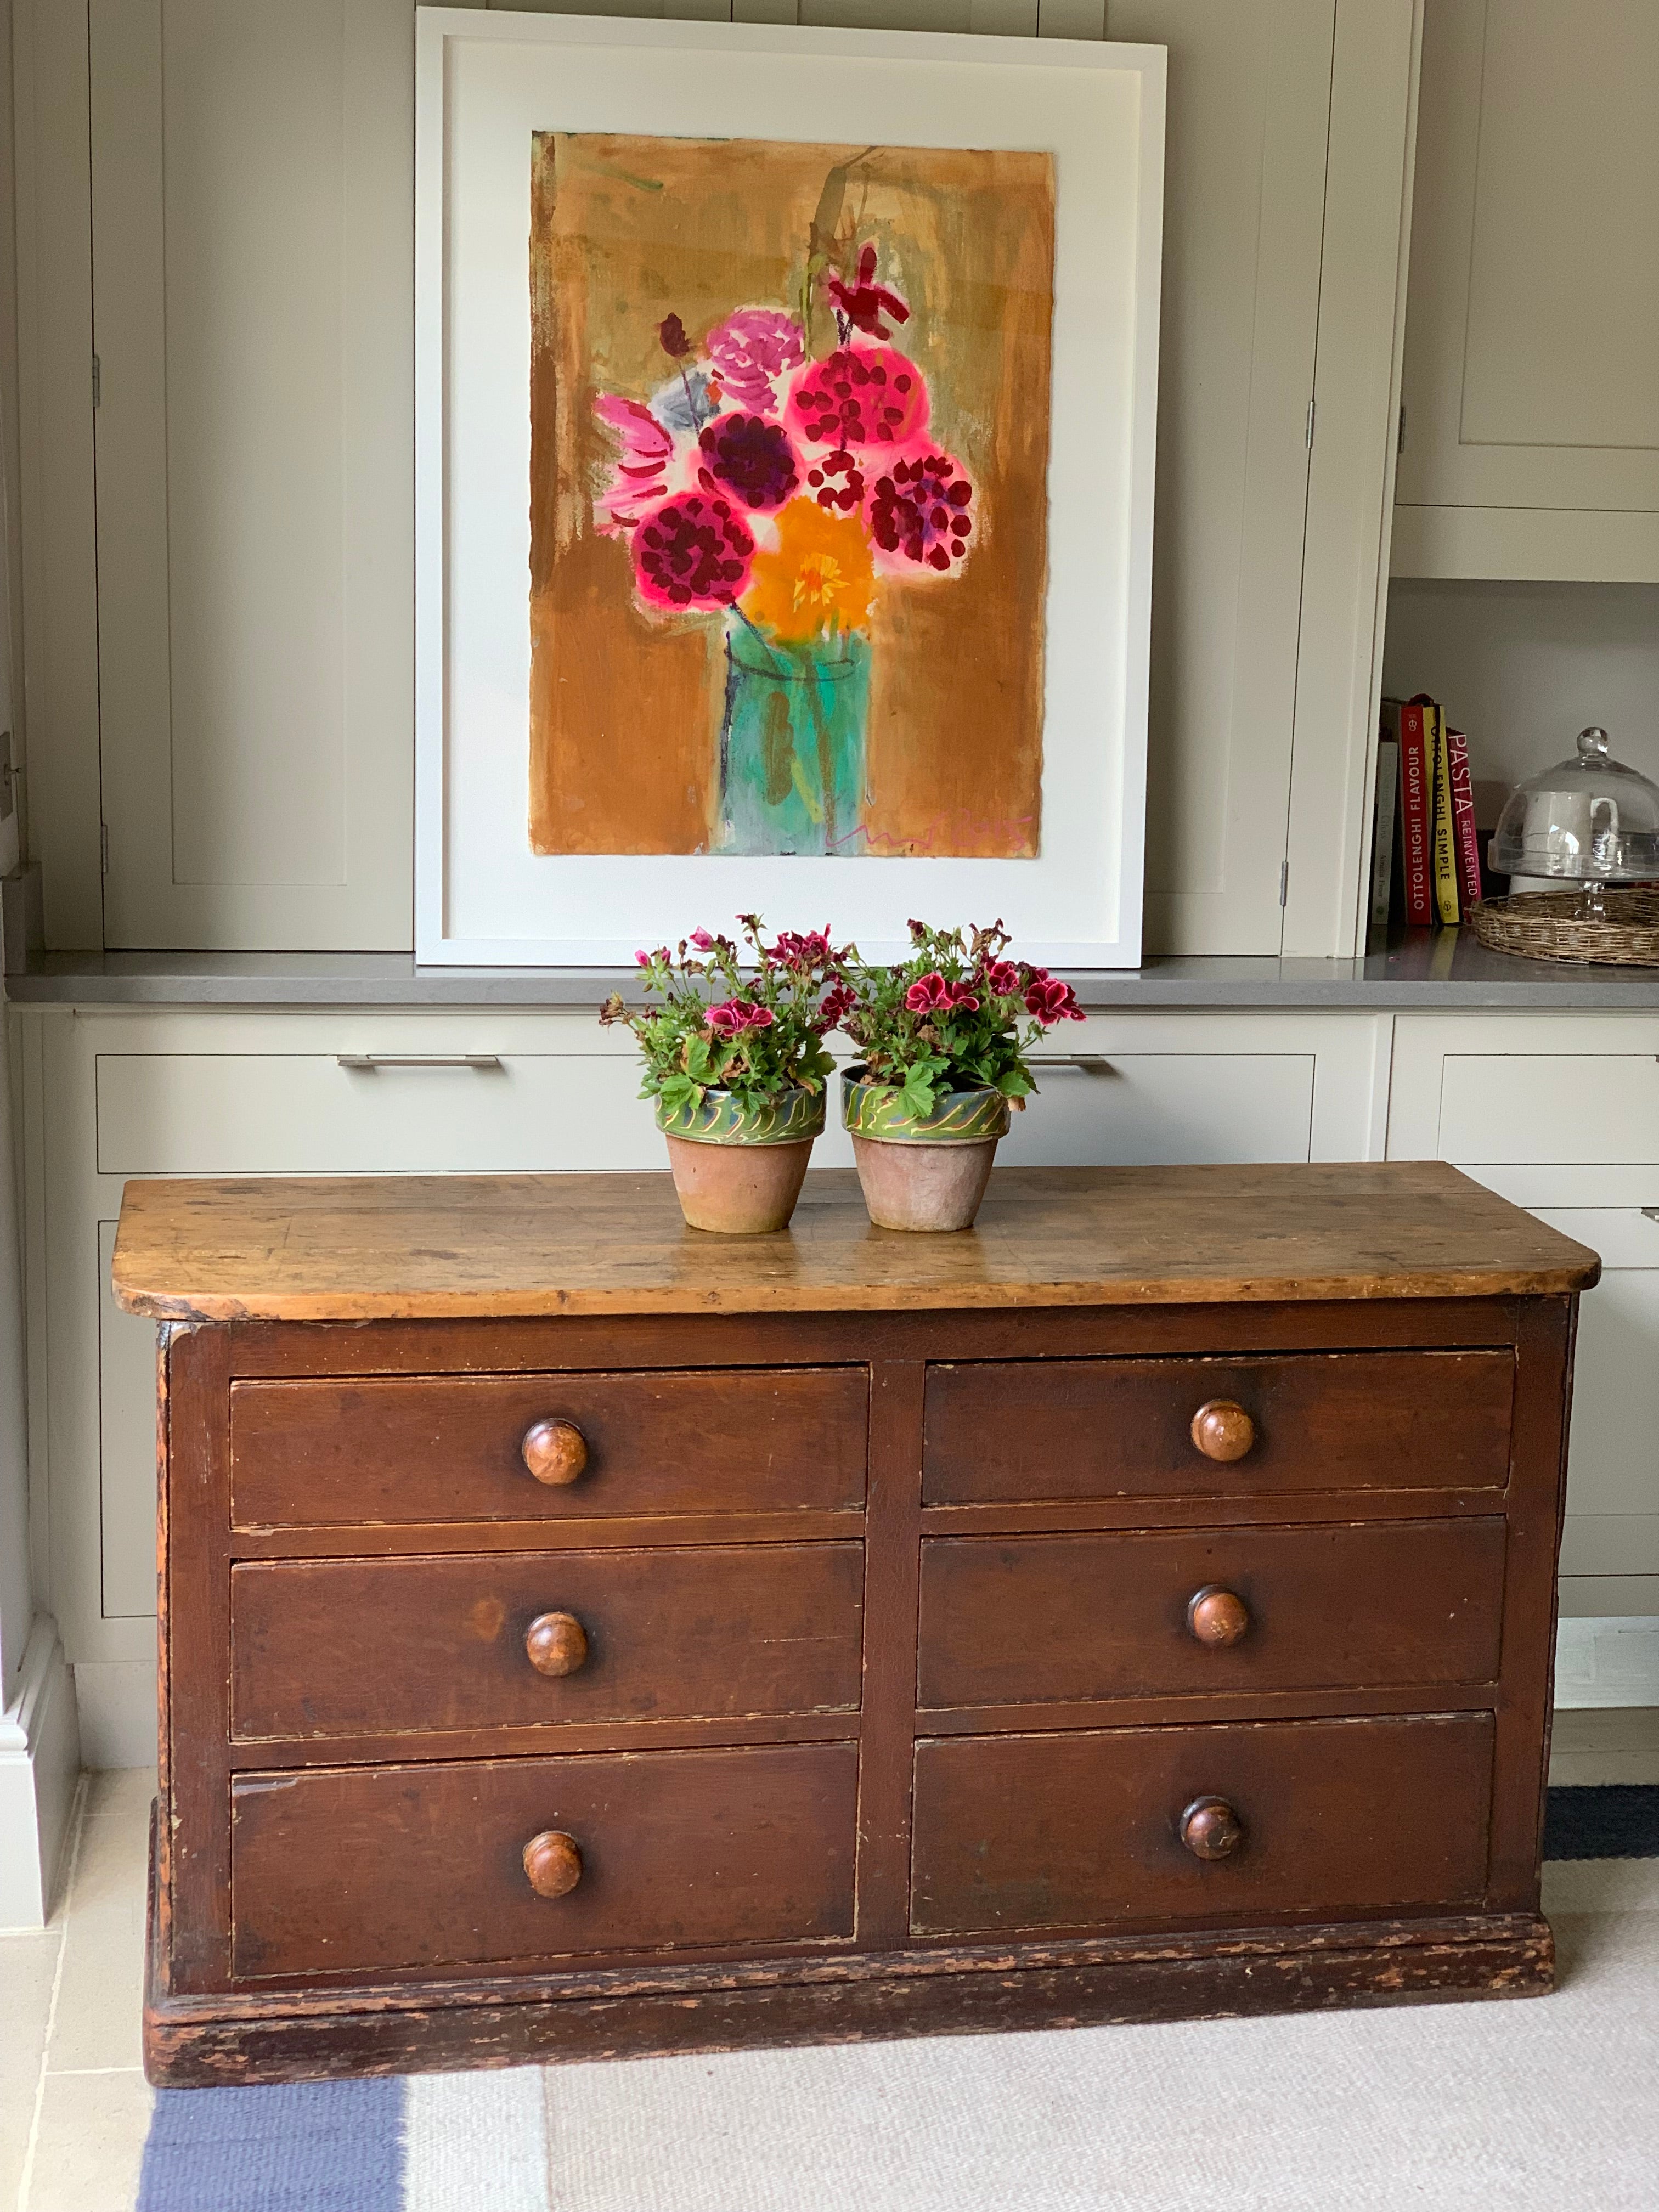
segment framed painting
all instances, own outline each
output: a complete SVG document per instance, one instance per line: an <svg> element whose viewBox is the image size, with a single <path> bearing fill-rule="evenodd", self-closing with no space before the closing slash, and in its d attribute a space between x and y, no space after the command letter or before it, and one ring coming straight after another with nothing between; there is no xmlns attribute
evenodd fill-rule
<svg viewBox="0 0 1659 2212"><path fill-rule="evenodd" d="M1163 50L1088 43L421 9L417 21L417 956L427 963L605 966L744 909L791 927L809 917L877 956L907 944L907 917L1004 919L1030 957L1073 967L1135 965L1139 940L1163 146Z"/></svg>

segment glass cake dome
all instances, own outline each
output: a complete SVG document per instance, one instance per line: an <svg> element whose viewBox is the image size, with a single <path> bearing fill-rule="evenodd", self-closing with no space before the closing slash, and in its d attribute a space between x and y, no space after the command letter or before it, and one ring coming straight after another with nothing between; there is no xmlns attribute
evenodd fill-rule
<svg viewBox="0 0 1659 2212"><path fill-rule="evenodd" d="M1659 879L1659 785L1610 755L1607 732L1592 726L1578 733L1576 755L1522 783L1507 801L1488 848L1493 870L1513 878L1547 878L1568 884L1601 884Z"/></svg>

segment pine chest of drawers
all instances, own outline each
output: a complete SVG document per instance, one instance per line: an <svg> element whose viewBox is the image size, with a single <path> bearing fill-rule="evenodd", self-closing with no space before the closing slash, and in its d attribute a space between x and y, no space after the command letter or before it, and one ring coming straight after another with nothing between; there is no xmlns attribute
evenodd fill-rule
<svg viewBox="0 0 1659 2212"><path fill-rule="evenodd" d="M145 2048L153 2079L181 2084L1547 1990L1553 1948L1538 1899L1559 1534L1575 1310L1596 1258L1441 1165L1009 1172L966 1236L913 1238L871 1229L850 1176L813 1177L789 1234L721 1241L683 1228L666 1177L398 1178L129 1183L113 1267L121 1303L160 1321L162 1703Z"/></svg>

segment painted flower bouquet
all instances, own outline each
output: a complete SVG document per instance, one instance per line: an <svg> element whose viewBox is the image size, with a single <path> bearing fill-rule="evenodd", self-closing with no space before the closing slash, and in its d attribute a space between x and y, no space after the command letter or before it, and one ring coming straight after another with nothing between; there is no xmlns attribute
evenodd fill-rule
<svg viewBox="0 0 1659 2212"><path fill-rule="evenodd" d="M776 305L740 306L695 342L674 313L659 325L664 380L647 399L600 393L594 406L617 452L595 507L596 527L629 540L637 604L661 617L723 616L726 669L720 745L717 850L740 854L854 854L862 849L872 606L890 581L939 582L960 574L980 519L968 471L930 434L931 396L921 368L891 341L911 312L899 291L879 281L878 246L824 240L815 224L797 312Z"/></svg>
<svg viewBox="0 0 1659 2212"><path fill-rule="evenodd" d="M734 1233L755 1233L785 1226L799 1193L812 1143L825 1124L825 1085L833 1064L822 1042L840 1003L832 987L842 963L825 932L782 932L768 943L759 915L739 916L744 944L699 928L678 945L636 954L649 1004L634 1010L616 993L599 1009L601 1024L627 1026L638 1043L644 1064L641 1096L654 1099L684 1214L690 1225Z"/></svg>
<svg viewBox="0 0 1659 2212"><path fill-rule="evenodd" d="M844 959L825 1008L859 1049L862 1061L843 1075L843 1109L871 1217L878 1225L905 1230L964 1228L972 1222L988 1181L997 1144L1036 1087L1027 1054L1045 1032L1061 1021L1084 1019L1073 988L1042 969L1006 957L1010 939L1002 924L944 931L912 920L910 957L891 965L866 966L853 953Z"/></svg>

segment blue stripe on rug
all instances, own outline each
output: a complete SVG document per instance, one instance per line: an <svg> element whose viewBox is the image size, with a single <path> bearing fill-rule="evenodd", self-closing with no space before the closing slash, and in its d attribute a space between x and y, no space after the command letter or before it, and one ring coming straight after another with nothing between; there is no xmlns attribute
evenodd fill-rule
<svg viewBox="0 0 1659 2212"><path fill-rule="evenodd" d="M137 2212L403 2212L404 2078L394 2077L283 2085L158 2092L144 2154Z"/></svg>

